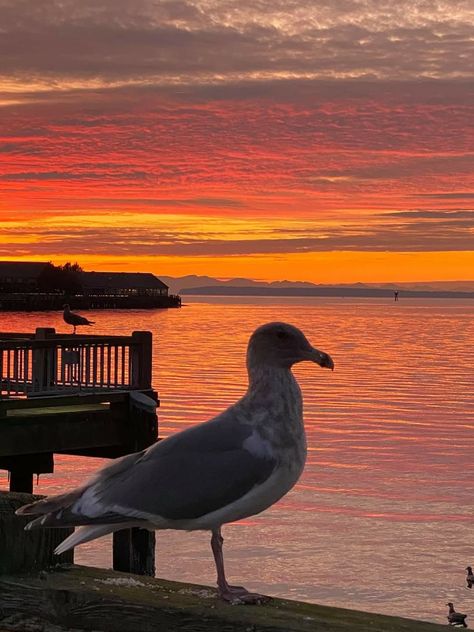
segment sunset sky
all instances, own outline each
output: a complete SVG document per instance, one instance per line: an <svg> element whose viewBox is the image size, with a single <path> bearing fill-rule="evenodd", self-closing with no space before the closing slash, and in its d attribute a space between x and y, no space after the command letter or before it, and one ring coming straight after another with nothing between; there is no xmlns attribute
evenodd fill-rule
<svg viewBox="0 0 474 632"><path fill-rule="evenodd" d="M264 280L285 279L319 282L474 280L474 81L474 12L472 1L430 0L284 0L0 0L0 259L78 261L85 269L149 271L164 275L205 274L218 277L245 276Z"/></svg>

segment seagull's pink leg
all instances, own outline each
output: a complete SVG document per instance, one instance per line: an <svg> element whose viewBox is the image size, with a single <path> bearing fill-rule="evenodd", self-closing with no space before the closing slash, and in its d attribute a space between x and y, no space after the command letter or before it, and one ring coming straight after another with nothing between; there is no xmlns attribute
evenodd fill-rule
<svg viewBox="0 0 474 632"><path fill-rule="evenodd" d="M221 598L235 605L240 604L261 604L270 599L268 597L255 593L251 593L242 587L229 585L225 576L223 554L222 546L223 544L223 538L221 534L221 529L219 528L212 531L211 544L217 571L217 579L218 591Z"/></svg>

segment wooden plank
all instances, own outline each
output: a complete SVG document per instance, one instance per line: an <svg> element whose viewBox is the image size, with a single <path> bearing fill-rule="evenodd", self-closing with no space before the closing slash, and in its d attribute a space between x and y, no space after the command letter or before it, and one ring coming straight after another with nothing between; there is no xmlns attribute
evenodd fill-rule
<svg viewBox="0 0 474 632"><path fill-rule="evenodd" d="M0 348L3 349L18 347L48 348L58 346L65 346L100 343L122 344L127 345L132 342L131 336L86 335L76 334L49 334L47 339L37 339L31 334L15 334L13 338L4 333L0 333Z"/></svg>
<svg viewBox="0 0 474 632"><path fill-rule="evenodd" d="M110 404L106 403L98 403L94 404L85 404L74 406L59 406L25 409L7 410L7 418L26 418L47 415L55 415L74 412L77 413L86 413L91 411L104 410L108 410Z"/></svg>
<svg viewBox="0 0 474 632"><path fill-rule="evenodd" d="M70 394L60 395L34 398L30 399L8 399L0 400L0 406L3 410L24 409L30 409L42 407L63 406L78 406L85 404L108 402L116 402L125 401L129 395L130 390L115 390L107 392L85 393ZM143 390L145 394L151 391Z"/></svg>
<svg viewBox="0 0 474 632"><path fill-rule="evenodd" d="M18 455L7 457L4 456L0 457L0 469L7 470L13 472L15 469L28 471L32 474L38 475L46 473L54 473L54 454L45 452L38 454ZM14 491L25 491L24 489L18 489Z"/></svg>
<svg viewBox="0 0 474 632"><path fill-rule="evenodd" d="M28 419L11 417L1 418L0 425L1 431L0 456L8 456L46 452L59 452L66 453L70 450L77 451L81 449L105 447L106 446L129 445L129 431L126 417L117 415L113 410L95 411L76 413L71 412L60 415L52 415L32 416Z"/></svg>
<svg viewBox="0 0 474 632"><path fill-rule="evenodd" d="M342 632L445 632L447 626L295 601L275 599L263 605L233 607L218 600L214 589L208 587L160 580L83 567L72 567L41 575L0 576L0 608L6 617L13 613L21 613L26 617L33 616L68 628L114 632L129 632L134 629L143 632L170 632L176 630L185 632Z"/></svg>

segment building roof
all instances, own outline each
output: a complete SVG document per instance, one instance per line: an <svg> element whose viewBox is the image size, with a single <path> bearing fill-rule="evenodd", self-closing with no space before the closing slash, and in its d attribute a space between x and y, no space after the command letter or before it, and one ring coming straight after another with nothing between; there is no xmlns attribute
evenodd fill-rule
<svg viewBox="0 0 474 632"><path fill-rule="evenodd" d="M84 288L131 289L139 288L143 289L163 289L169 287L153 274L149 273L106 272L83 272L81 276L81 280Z"/></svg>
<svg viewBox="0 0 474 632"><path fill-rule="evenodd" d="M51 264L47 262L30 262L8 261L0 261L0 277L9 277L19 279L17 280L36 278L43 272L46 267L51 266Z"/></svg>

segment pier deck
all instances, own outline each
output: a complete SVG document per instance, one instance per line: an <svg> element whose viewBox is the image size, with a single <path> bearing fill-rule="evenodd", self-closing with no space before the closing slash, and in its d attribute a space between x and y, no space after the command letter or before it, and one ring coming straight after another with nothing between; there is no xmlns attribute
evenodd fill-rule
<svg viewBox="0 0 474 632"><path fill-rule="evenodd" d="M130 336L92 336L56 334L53 329L38 329L35 334L0 334L0 469L10 470L10 491L32 492L33 474L49 473L53 471L54 453L103 457L117 457L145 448L157 440L157 419L153 409L158 405L158 397L151 384L152 350L152 337L150 332L135 332ZM139 400L149 397L150 410L145 412Z"/></svg>
<svg viewBox="0 0 474 632"><path fill-rule="evenodd" d="M61 454L114 458L144 449L157 440L158 426L156 411L159 401L151 383L152 369L152 336L150 332L135 332L130 336L92 336L56 334L53 329L38 329L35 334L16 333L0 334L0 469L8 470L10 479L9 491L32 493L34 475L54 472L54 454ZM114 568L150 574L154 573L154 533L133 529L114 533Z"/></svg>
<svg viewBox="0 0 474 632"><path fill-rule="evenodd" d="M21 613L25 618L34 617L67 628L111 632L129 632L136 629L142 632L243 632L388 632L441 632L446 626L401 618L280 599L272 599L268 604L251 606L231 606L219 600L213 588L129 575L100 569L67 566L48 573L11 576L0 576L0 609L6 622L10 613Z"/></svg>

